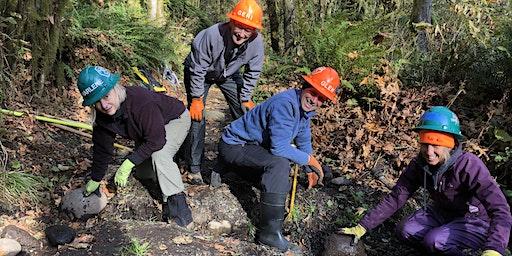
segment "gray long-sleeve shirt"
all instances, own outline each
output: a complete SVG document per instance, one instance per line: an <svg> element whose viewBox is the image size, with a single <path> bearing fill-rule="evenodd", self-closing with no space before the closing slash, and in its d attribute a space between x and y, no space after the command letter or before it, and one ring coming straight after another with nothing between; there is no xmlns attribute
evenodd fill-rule
<svg viewBox="0 0 512 256"><path fill-rule="evenodd" d="M264 45L262 35L258 32L247 41L238 47L233 42L229 22L215 24L215 25L203 30L196 35L191 46L191 51L184 62L185 68L191 72L190 91L192 97L201 97L204 93L204 86L205 82L212 83L222 81L231 76L239 72L242 66L245 66L243 74L243 87L241 88L240 97L241 101L247 101L251 99L252 92L258 80L263 67L264 55Z"/></svg>

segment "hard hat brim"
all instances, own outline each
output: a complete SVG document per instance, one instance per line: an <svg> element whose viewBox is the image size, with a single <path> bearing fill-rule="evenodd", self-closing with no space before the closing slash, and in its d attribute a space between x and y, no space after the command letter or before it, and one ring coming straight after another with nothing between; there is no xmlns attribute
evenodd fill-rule
<svg viewBox="0 0 512 256"><path fill-rule="evenodd" d="M238 16L234 15L231 13L227 13L227 17L231 19L246 25L256 29L260 30L263 28L262 25L258 24L254 22L252 22L246 19L244 19Z"/></svg>
<svg viewBox="0 0 512 256"><path fill-rule="evenodd" d="M316 84L311 78L305 75L302 75L302 76L307 83L309 84L324 96L331 100L333 103L337 103L337 99L335 94L329 91L325 88L321 86Z"/></svg>

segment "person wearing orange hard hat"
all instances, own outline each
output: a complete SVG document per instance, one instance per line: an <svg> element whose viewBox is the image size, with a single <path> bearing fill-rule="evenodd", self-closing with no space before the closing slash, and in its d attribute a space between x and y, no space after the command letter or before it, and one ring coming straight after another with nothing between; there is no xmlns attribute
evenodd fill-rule
<svg viewBox="0 0 512 256"><path fill-rule="evenodd" d="M184 61L184 82L186 90L188 103L192 121L192 125L186 142L184 151L189 170L189 175L195 183L202 183L201 168L204 152L205 126L204 110L209 89L213 84L217 85L222 92L228 104L232 118L236 119L255 106L251 98L252 92L256 85L263 67L264 55L264 44L262 34L258 31L262 29L263 10L255 0L241 0L227 15L230 21L216 24L199 32L193 40L190 53ZM244 67L243 73L239 70Z"/></svg>
<svg viewBox="0 0 512 256"><path fill-rule="evenodd" d="M309 166L312 171L308 173L308 189L321 184L324 174L320 163L313 154L310 126L311 117L315 115L315 110L327 101L336 102L336 91L340 84L340 78L335 70L329 67L321 67L316 69L310 74L304 76L304 87L300 89L289 89L273 96L227 126L223 131L218 147L218 164L231 171L237 172L244 176L249 173L261 175L260 224L257 242L271 246L283 251L292 250L298 250L297 246L290 243L281 233L285 212L285 204L288 193L291 187L290 175L290 162L305 166ZM228 172L224 170L213 169L211 185L213 186L215 172ZM220 184L221 173L217 173L216 185Z"/></svg>

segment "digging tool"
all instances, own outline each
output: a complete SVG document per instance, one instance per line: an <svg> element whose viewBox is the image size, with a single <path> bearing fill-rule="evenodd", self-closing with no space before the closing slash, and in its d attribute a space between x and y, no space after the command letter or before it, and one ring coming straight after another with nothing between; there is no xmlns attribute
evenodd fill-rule
<svg viewBox="0 0 512 256"><path fill-rule="evenodd" d="M294 165L293 175L292 190L291 189L290 203L288 216L286 218L288 221L292 219L293 210L294 210L295 197L296 193L297 181L299 169L298 165Z"/></svg>

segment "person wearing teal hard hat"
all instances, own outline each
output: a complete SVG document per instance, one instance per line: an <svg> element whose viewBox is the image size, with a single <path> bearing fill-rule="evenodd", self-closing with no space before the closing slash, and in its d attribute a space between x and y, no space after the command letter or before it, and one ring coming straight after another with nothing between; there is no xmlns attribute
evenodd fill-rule
<svg viewBox="0 0 512 256"><path fill-rule="evenodd" d="M140 179L148 178L158 184L162 193L163 211L163 221L175 221L178 225L186 227L192 224L192 215L183 192L184 188L179 169L173 158L187 136L191 121L189 113L184 104L176 98L154 92L142 87L134 86L124 86L119 84L120 76L100 66L88 66L81 71L78 78L77 86L83 98L82 106L90 106L93 110L93 158L90 179L85 185L84 194L88 196L99 188L100 182L105 175L108 165L112 160L114 149L113 145L116 135L135 141L136 149L127 156L115 174L114 181L117 186L125 186L133 168Z"/></svg>
<svg viewBox="0 0 512 256"><path fill-rule="evenodd" d="M397 225L396 234L400 240L422 251L424 255L476 255L475 252L481 251L480 256L504 256L509 241L512 219L509 206L503 193L485 165L476 155L462 150L461 141L463 139L458 116L445 106L433 106L423 114L414 130L418 132L420 147L418 156L412 160L388 195L362 218L358 225L340 229L340 233L353 235L355 240L359 239L368 231L378 226L405 205L406 201L420 188L424 188L423 207L404 219ZM427 193L432 200L427 200Z"/></svg>

